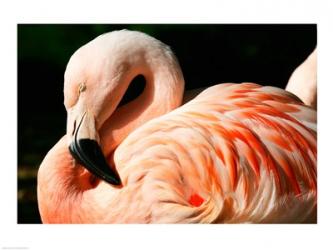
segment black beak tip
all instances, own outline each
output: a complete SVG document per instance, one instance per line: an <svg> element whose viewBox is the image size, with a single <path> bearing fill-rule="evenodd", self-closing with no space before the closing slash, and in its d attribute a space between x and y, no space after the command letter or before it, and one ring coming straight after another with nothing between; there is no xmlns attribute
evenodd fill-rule
<svg viewBox="0 0 333 250"><path fill-rule="evenodd" d="M113 185L114 185L118 186L122 184L121 181L120 177L116 174L118 173L113 173L113 175L102 176L104 177L100 178Z"/></svg>
<svg viewBox="0 0 333 250"><path fill-rule="evenodd" d="M77 139L79 140L74 139L74 141L69 145L69 150L72 156L82 165L95 176L113 185L117 186L121 185L121 180L119 176L108 164L105 158L99 145L95 140L87 139Z"/></svg>

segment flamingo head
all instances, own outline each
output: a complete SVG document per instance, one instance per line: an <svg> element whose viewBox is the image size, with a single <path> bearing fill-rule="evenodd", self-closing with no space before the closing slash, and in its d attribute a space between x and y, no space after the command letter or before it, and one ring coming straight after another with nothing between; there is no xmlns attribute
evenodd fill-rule
<svg viewBox="0 0 333 250"><path fill-rule="evenodd" d="M71 57L66 68L64 80L64 102L67 112L67 139L70 152L73 157L92 174L113 185L121 185L121 180L114 168L110 167L107 159L126 136L132 131L147 121L170 111L181 104L184 85L183 77L176 58L168 47L159 41L145 34L138 32L123 30L103 34L80 48ZM118 106L132 81L137 75L142 75L146 81L146 85L143 91L138 97L127 104L120 107Z"/></svg>

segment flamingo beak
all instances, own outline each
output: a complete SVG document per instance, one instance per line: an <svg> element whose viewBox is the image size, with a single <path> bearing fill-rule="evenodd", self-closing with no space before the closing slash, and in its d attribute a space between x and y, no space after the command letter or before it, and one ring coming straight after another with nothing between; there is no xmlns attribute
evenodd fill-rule
<svg viewBox="0 0 333 250"><path fill-rule="evenodd" d="M77 126L74 125L74 129L72 133L71 141L69 146L69 150L72 156L84 167L90 172L97 177L113 185L120 185L121 181L119 175L110 167L105 158L102 151L100 146L97 141L98 135L94 125L95 123L93 116L85 112L82 117Z"/></svg>

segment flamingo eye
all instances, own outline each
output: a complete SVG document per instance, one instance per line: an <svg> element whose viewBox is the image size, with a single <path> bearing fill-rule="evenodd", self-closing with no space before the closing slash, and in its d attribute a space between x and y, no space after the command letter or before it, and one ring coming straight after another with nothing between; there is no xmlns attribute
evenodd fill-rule
<svg viewBox="0 0 333 250"><path fill-rule="evenodd" d="M79 85L79 89L77 90L79 90L79 94L85 91L86 90L86 86L84 82L83 84L82 81Z"/></svg>
<svg viewBox="0 0 333 250"><path fill-rule="evenodd" d="M118 107L120 107L132 101L142 94L145 88L146 84L146 80L144 76L142 75L138 75L132 80L126 92L118 105Z"/></svg>

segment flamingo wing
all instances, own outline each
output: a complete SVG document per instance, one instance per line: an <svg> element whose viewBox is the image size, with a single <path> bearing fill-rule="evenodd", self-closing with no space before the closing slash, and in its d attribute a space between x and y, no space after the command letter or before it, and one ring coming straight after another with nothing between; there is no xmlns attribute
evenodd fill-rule
<svg viewBox="0 0 333 250"><path fill-rule="evenodd" d="M126 195L126 190L136 190L136 207L144 206L149 210L142 219L146 222L176 223L203 222L225 222L229 223L244 222L315 222L317 193L316 189L316 111L306 106L295 96L283 90L272 87L264 87L250 83L241 84L220 84L206 90L198 96L181 107L163 116L150 121L130 134L119 146L115 152L115 163L122 179ZM135 208L131 213L136 213Z"/></svg>

